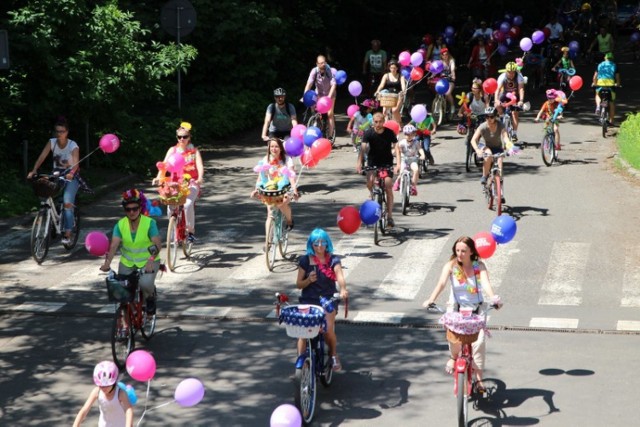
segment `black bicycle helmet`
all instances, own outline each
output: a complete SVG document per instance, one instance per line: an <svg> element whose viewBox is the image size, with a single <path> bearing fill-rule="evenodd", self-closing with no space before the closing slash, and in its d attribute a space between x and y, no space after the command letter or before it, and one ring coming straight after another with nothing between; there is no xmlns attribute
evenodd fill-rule
<svg viewBox="0 0 640 427"><path fill-rule="evenodd" d="M276 96L286 96L286 91L282 88L278 88L274 90L273 95Z"/></svg>
<svg viewBox="0 0 640 427"><path fill-rule="evenodd" d="M488 107L486 107L484 113L486 115L495 115L495 108L490 106Z"/></svg>

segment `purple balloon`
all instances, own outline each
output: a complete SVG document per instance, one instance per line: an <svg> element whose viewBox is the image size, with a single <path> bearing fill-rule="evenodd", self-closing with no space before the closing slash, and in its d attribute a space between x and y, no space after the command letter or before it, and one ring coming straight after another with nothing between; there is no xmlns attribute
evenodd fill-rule
<svg viewBox="0 0 640 427"><path fill-rule="evenodd" d="M509 22L505 21L501 23L500 26L499 30L503 33L508 33L511 28L511 24Z"/></svg>
<svg viewBox="0 0 640 427"><path fill-rule="evenodd" d="M578 41L574 41L576 40L569 42L568 46L570 50L570 51L575 52L579 51L580 46Z"/></svg>
<svg viewBox="0 0 640 427"><path fill-rule="evenodd" d="M441 60L436 60L432 62L431 63L429 69L430 72L434 74L438 74L442 72L443 68L443 64Z"/></svg>
<svg viewBox="0 0 640 427"><path fill-rule="evenodd" d="M447 26L445 29L444 34L447 36L453 36L455 33L455 29L451 26Z"/></svg>
<svg viewBox="0 0 640 427"><path fill-rule="evenodd" d="M288 155L292 157L296 157L302 154L304 150L304 144L301 140L290 137L285 140L284 145L285 150Z"/></svg>
<svg viewBox="0 0 640 427"><path fill-rule="evenodd" d="M349 85L348 88L349 92L352 96L356 97L360 95L362 91L362 86L360 82L356 81L352 81Z"/></svg>
<svg viewBox="0 0 640 427"><path fill-rule="evenodd" d="M427 110L424 104L416 104L411 110L410 115L413 121L417 123L419 123L425 120L427 115Z"/></svg>
<svg viewBox="0 0 640 427"><path fill-rule="evenodd" d="M633 43L640 41L640 32L634 32L630 37L630 41Z"/></svg>
<svg viewBox="0 0 640 427"><path fill-rule="evenodd" d="M520 48L525 52L526 52L530 51L533 45L531 38L525 37L520 40Z"/></svg>
<svg viewBox="0 0 640 427"><path fill-rule="evenodd" d="M536 30L532 35L532 40L534 44L540 44L544 42L545 38L544 32L539 30Z"/></svg>
<svg viewBox="0 0 640 427"><path fill-rule="evenodd" d="M199 403L204 396L205 390L204 386L197 378L189 378L182 381L177 387L174 394L174 399L180 406L187 407L193 406Z"/></svg>
<svg viewBox="0 0 640 427"><path fill-rule="evenodd" d="M513 25L519 26L522 25L523 21L523 20L522 16L518 15L513 18Z"/></svg>
<svg viewBox="0 0 640 427"><path fill-rule="evenodd" d="M439 80L438 81L435 86L435 89L438 94L443 95L449 90L449 83L447 79L443 78Z"/></svg>
<svg viewBox="0 0 640 427"><path fill-rule="evenodd" d="M298 427L302 425L302 418L300 413L298 409L294 406L290 404L282 404L275 409L272 414L270 418L270 427Z"/></svg>
<svg viewBox="0 0 640 427"><path fill-rule="evenodd" d="M508 47L504 44L500 44L497 49L498 53L502 56L506 55L508 51Z"/></svg>
<svg viewBox="0 0 640 427"><path fill-rule="evenodd" d="M419 52L413 52L415 53L411 54L410 61L412 66L417 67L421 65L424 59L422 54Z"/></svg>

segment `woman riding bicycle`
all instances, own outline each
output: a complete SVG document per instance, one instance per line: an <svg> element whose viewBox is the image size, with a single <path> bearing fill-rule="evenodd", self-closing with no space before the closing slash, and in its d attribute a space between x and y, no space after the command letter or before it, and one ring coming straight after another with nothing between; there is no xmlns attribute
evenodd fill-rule
<svg viewBox="0 0 640 427"><path fill-rule="evenodd" d="M525 90L524 89L524 78L518 69L518 65L512 61L506 64L505 71L497 78L497 89L494 95L494 105L498 110L498 112L501 116L503 111L502 103L506 103L509 99L506 95L511 94L516 95L517 107L522 107L524 103ZM513 134L514 142L517 141L517 132L519 120L519 111L514 109L510 112L513 120Z"/></svg>
<svg viewBox="0 0 640 427"><path fill-rule="evenodd" d="M146 302L146 309L149 314L155 314L156 308L156 296L155 279L160 266L160 259L158 255L162 244L156 221L146 215L146 198L142 192L136 189L131 189L123 192L121 203L127 216L119 220L114 227L110 247L103 264L99 269L106 272L110 270L110 265L119 247L121 255L118 267L118 274L127 275L144 268L144 274L140 275L139 284Z"/></svg>
<svg viewBox="0 0 640 427"><path fill-rule="evenodd" d="M533 122L538 122L542 119L543 120L548 120L552 118L557 107L559 106L561 99L555 89L550 89L546 91L547 101L542 105L540 110ZM553 123L553 127L555 139L555 150L561 150L560 140L559 125L558 121ZM561 118L560 114L557 118Z"/></svg>
<svg viewBox="0 0 640 427"><path fill-rule="evenodd" d="M165 163L175 154L179 154L183 156L184 160L183 175L175 178L181 181L189 176L189 193L184 205L187 233L188 231L187 241L193 244L196 240L195 235L195 202L200 194L200 188L203 182L203 177L204 171L202 158L200 152L191 142L191 124L187 122L182 122L176 132L177 143L167 151L164 161ZM158 175L152 181L152 185L160 184L165 177L165 171L159 170ZM167 208L169 218L174 208L169 204Z"/></svg>
<svg viewBox="0 0 640 427"><path fill-rule="evenodd" d="M438 282L431 295L422 305L428 307L435 302L446 286L448 280L452 286L448 304L448 311L460 311L460 307L470 307L474 313L478 314L484 302L483 289L497 308L501 308L502 304L499 297L494 293L486 266L480 258L472 238L464 236L457 239L452 248L452 255L443 268ZM485 337L484 330L481 330L477 340L472 344L475 369L479 389L483 389L482 378L486 352ZM458 335L447 330L447 340L449 341L450 357L446 365L445 371L449 374L453 372L455 360L462 348L462 342Z"/></svg>
<svg viewBox="0 0 640 427"><path fill-rule="evenodd" d="M484 158L481 184L485 186L493 161L492 154L497 154L503 152L509 140L504 124L497 119L496 112L492 106L485 109L485 115L486 121L477 128L471 140L471 144L478 158ZM502 177L502 172L503 158L498 158L498 165ZM484 141L484 145L480 147L479 142L481 137Z"/></svg>
<svg viewBox="0 0 640 427"><path fill-rule="evenodd" d="M443 48L441 51L441 59L443 66L442 76L447 79L449 83L449 87L446 93L444 94L446 101L446 106L450 106L444 110L446 115L448 113L450 118L453 118L455 107L454 99L452 94L455 87L456 75L456 67L455 60L447 48Z"/></svg>
<svg viewBox="0 0 640 427"><path fill-rule="evenodd" d="M256 183L256 187L252 192L250 197L255 197L259 193L259 189L272 191L279 190L284 191L290 188L293 192L294 199L298 199L299 195L297 188L295 171L293 159L286 154L282 140L275 138L271 138L268 143L268 149L267 154L259 163L254 170L259 172ZM293 230L294 224L290 202L290 197L287 191L282 202L275 205L267 204L267 216L265 224L265 235L268 235L269 225L271 218L271 210L275 208L280 210L286 219L288 231Z"/></svg>
<svg viewBox="0 0 640 427"><path fill-rule="evenodd" d="M404 96L405 96L407 83L405 79L400 72L398 63L394 60L391 60L388 65L389 72L383 75L381 82L376 91L376 96L380 93L394 93L399 95L395 106L391 107L384 107L383 112L386 117L390 108L393 118L398 124L402 123L400 112Z"/></svg>
<svg viewBox="0 0 640 427"><path fill-rule="evenodd" d="M458 116L461 120L458 126L458 133L465 134L469 131L474 132L479 123L480 117L483 117L488 106L488 98L485 94L482 88L482 81L476 77L472 83L472 91L468 99L468 104L461 106L458 112ZM469 128L462 131L460 127Z"/></svg>
<svg viewBox="0 0 640 427"><path fill-rule="evenodd" d="M340 258L333 254L333 247L332 242L327 232L319 227L312 231L307 240L306 255L299 258L299 265L296 283L297 288L302 290L299 300L301 304L311 304L320 306L320 297L331 298L337 292L336 283L340 286L340 298L344 300L349 297L345 280L342 270ZM326 325L325 338L333 364L333 371L341 370L341 364L337 354L337 336L335 330L335 318L337 313L337 309L330 313L325 313ZM303 354L305 350L306 339L298 339L298 354Z"/></svg>

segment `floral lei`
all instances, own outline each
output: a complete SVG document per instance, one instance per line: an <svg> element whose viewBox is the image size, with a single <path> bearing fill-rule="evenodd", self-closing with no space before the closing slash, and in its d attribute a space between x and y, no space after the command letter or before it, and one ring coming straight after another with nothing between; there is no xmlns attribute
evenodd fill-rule
<svg viewBox="0 0 640 427"><path fill-rule="evenodd" d="M336 275L334 271L330 267L328 263L323 263L318 256L314 255L313 254L313 259L315 263L318 267L321 272L329 279L333 281L337 280L336 279ZM326 259L326 254L325 256L325 261Z"/></svg>
<svg viewBox="0 0 640 427"><path fill-rule="evenodd" d="M473 269L476 280L476 286L470 285L467 281L467 277L463 270L457 265L454 266L452 273L454 277L458 282L460 286L465 286L466 290L471 294L478 294L478 285L480 282L480 270L478 260L473 261Z"/></svg>

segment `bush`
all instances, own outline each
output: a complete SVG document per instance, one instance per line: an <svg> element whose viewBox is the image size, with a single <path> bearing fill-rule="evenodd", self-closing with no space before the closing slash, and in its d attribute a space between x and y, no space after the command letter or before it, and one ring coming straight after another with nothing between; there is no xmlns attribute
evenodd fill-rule
<svg viewBox="0 0 640 427"><path fill-rule="evenodd" d="M640 113L631 114L630 112L621 125L617 140L620 156L624 160L636 170L640 170Z"/></svg>

